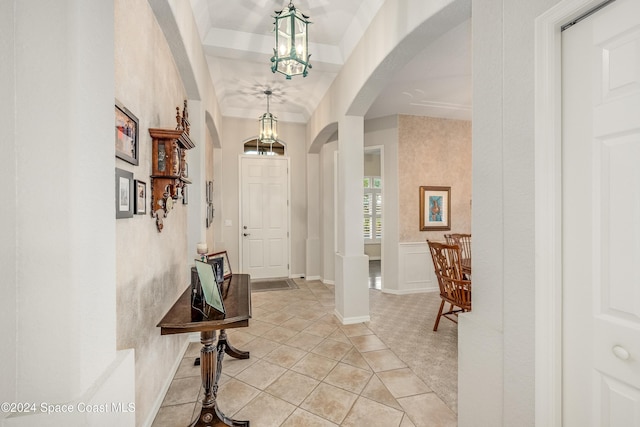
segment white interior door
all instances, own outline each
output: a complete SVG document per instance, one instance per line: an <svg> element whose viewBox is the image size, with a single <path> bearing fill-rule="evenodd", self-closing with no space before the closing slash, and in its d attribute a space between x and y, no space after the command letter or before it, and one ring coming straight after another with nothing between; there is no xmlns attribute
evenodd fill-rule
<svg viewBox="0 0 640 427"><path fill-rule="evenodd" d="M586 426L640 427L640 0L618 0L565 31L562 36L563 136L562 150L563 208L563 356L562 361L563 427Z"/></svg>
<svg viewBox="0 0 640 427"><path fill-rule="evenodd" d="M250 274L252 279L263 278L289 277L289 198L288 159L281 157L254 156L256 157L241 157L241 189L242 193L241 210L241 224L242 266L243 272Z"/></svg>

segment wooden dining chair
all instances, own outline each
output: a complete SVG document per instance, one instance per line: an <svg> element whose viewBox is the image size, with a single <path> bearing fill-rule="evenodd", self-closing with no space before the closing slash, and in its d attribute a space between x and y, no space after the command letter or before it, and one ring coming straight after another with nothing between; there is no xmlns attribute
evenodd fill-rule
<svg viewBox="0 0 640 427"><path fill-rule="evenodd" d="M444 236L447 244L452 245L457 245L460 247L461 255L461 263L463 267L463 270L466 275L466 278L470 278L471 274L471 234L454 233L452 234L445 234Z"/></svg>
<svg viewBox="0 0 640 427"><path fill-rule="evenodd" d="M447 244L452 245L457 244L460 248L462 259L471 259L471 234L454 233L452 234L445 234L444 236Z"/></svg>
<svg viewBox="0 0 640 427"><path fill-rule="evenodd" d="M439 310L433 330L437 331L440 320L443 316L457 324L457 317L459 313L471 311L471 280L466 280L461 263L461 251L459 245L450 245L427 240L434 266L434 270L437 278L440 291L441 302ZM450 306L448 311L443 313L445 303L449 303Z"/></svg>

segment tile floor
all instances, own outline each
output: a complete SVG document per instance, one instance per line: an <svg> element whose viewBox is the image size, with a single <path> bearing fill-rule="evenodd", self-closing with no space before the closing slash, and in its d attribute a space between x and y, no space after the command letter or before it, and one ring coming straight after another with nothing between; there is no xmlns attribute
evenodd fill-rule
<svg viewBox="0 0 640 427"><path fill-rule="evenodd" d="M382 286L381 267L381 260L374 260L369 262L369 288L376 289L380 290Z"/></svg>
<svg viewBox="0 0 640 427"><path fill-rule="evenodd" d="M240 349L252 352L250 359L240 360L225 356L218 395L219 406L227 416L240 420L251 420L251 427L284 426L401 426L457 426L457 415L428 385L375 334L368 323L341 326L334 316L334 288L320 282L295 279L300 289L252 293L252 319L248 328L227 330L230 343ZM152 427L167 427L186 426L198 415L201 392L200 368L192 364L199 353L201 343L190 343Z"/></svg>

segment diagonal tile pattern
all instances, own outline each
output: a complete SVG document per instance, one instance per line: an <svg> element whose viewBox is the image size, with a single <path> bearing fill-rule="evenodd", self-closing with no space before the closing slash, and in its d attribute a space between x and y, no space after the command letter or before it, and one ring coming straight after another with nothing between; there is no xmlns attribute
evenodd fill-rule
<svg viewBox="0 0 640 427"><path fill-rule="evenodd" d="M437 333L431 331L440 300L437 293L398 296L370 290L371 322L342 326L333 315L333 288L318 281L295 279L298 289L252 293L253 317L248 328L228 330L229 341L237 348L252 352L249 360L238 360L225 355L217 403L227 416L238 419L250 419L252 427L283 426L386 426L405 427L438 426L448 427L457 425L457 326L451 322L442 322ZM191 343L154 421L153 427L188 425L198 414L201 396L200 369L192 365L201 343Z"/></svg>

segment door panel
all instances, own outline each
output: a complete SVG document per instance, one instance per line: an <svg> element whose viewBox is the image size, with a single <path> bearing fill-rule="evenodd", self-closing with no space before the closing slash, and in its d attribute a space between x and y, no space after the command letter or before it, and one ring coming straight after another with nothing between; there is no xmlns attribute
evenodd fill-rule
<svg viewBox="0 0 640 427"><path fill-rule="evenodd" d="M563 33L563 143L562 147L563 195L563 426L640 426L640 268L640 118L640 1L618 0Z"/></svg>
<svg viewBox="0 0 640 427"><path fill-rule="evenodd" d="M624 383L606 375L602 375L600 387L603 410L601 416L602 426L612 426L635 425L632 420L637 419L638 415L637 410L640 405L640 394L637 388L631 387Z"/></svg>
<svg viewBox="0 0 640 427"><path fill-rule="evenodd" d="M243 270L254 278L289 277L289 238L288 229L289 219L288 196L288 162L287 158L261 157L242 157L241 161L242 167L242 225L242 244Z"/></svg>

